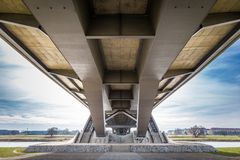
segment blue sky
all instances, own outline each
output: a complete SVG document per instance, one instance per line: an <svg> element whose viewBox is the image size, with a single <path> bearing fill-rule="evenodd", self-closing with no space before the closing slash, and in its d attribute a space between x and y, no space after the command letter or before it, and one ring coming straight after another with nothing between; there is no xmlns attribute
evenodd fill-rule
<svg viewBox="0 0 240 160"><path fill-rule="evenodd" d="M89 111L79 102L28 62L24 58L1 39L0 40L0 124L0 129L15 129L26 130L27 128L33 130L39 130L46 129L53 126L57 126L58 128L81 129L89 115ZM220 56L205 69L156 108L153 112L153 114L158 124L160 129L164 130L189 127L196 124L208 127L240 127L240 106L239 102L240 96L240 40L238 40Z"/></svg>
<svg viewBox="0 0 240 160"><path fill-rule="evenodd" d="M195 125L202 125L206 127L240 127L240 67L240 39L227 49L218 57L196 76L177 91L165 101L161 104L153 111L153 115L156 117L159 128L166 129L183 128Z"/></svg>

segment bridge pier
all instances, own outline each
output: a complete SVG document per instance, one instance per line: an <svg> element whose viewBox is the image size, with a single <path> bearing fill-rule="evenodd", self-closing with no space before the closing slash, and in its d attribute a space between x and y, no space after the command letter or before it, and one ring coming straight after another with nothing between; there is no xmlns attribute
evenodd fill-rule
<svg viewBox="0 0 240 160"><path fill-rule="evenodd" d="M154 118L151 116L146 134L144 137L138 137L136 131L134 131L127 133L123 135L120 135L111 131L106 131L106 132L104 137L97 137L96 134L93 124L92 118L90 116L86 123L84 128L83 131L76 136L75 135L74 143L106 143L104 144L113 143L157 143L155 144L162 143L168 143L169 141L167 137L164 132L161 132L158 128L157 124L155 122Z"/></svg>

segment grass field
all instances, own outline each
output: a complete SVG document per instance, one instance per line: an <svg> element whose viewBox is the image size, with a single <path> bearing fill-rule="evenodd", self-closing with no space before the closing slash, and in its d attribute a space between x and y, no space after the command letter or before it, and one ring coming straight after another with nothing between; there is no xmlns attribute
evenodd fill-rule
<svg viewBox="0 0 240 160"><path fill-rule="evenodd" d="M217 153L215 154L218 154L228 156L240 156L240 147L230 147L226 148L217 148Z"/></svg>
<svg viewBox="0 0 240 160"><path fill-rule="evenodd" d="M22 155L27 153L24 153L25 148L17 147L0 147L0 158L12 157Z"/></svg>
<svg viewBox="0 0 240 160"><path fill-rule="evenodd" d="M183 135L179 136L174 136L176 135L172 136L171 135L168 137L174 141L239 141L240 143L240 136L220 136L212 135L208 135L205 137L203 137L195 138L190 135L182 136Z"/></svg>
<svg viewBox="0 0 240 160"><path fill-rule="evenodd" d="M34 141L41 141L45 142L50 141L62 141L69 140L74 136L72 135L58 135L51 137L47 135L1 135L0 137L0 141L27 141L25 142Z"/></svg>

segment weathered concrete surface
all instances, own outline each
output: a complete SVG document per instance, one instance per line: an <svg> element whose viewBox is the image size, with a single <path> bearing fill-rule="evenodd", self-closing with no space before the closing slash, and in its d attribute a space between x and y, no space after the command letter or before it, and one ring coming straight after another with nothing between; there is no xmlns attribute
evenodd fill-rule
<svg viewBox="0 0 240 160"><path fill-rule="evenodd" d="M29 155L28 157L10 158L7 160L15 160L19 159L30 160L144 160L142 159L151 160L239 160L240 158L240 157L229 157L223 156L207 153L129 153L123 152L125 153L114 152L110 152L112 153L54 153L38 155Z"/></svg>
<svg viewBox="0 0 240 160"><path fill-rule="evenodd" d="M200 152L216 152L215 148L209 145L195 144L163 144L155 145L149 144L146 144L142 145L132 145L130 146L130 150L131 152L144 153L144 152L147 153L153 152L154 153L167 153L171 152L175 153L182 152L189 152L193 153Z"/></svg>
<svg viewBox="0 0 240 160"><path fill-rule="evenodd" d="M87 144L83 143L81 144L73 144L57 145L53 145L45 144L30 146L26 149L26 152L71 152L69 153L76 152L82 153L86 152L89 153L96 152L100 153L105 152L110 152L111 150L111 145L107 145L101 144L102 145L94 144Z"/></svg>
<svg viewBox="0 0 240 160"><path fill-rule="evenodd" d="M172 152L176 153L177 152L214 152L216 151L214 147L207 145L194 143L194 144L182 143L178 143L156 144L87 144L81 143L83 144L67 144L63 145L61 144L55 145L47 144L43 144L31 146L26 149L27 152L67 152L74 153L72 152L85 153L83 152L91 153L95 153L114 152L126 152L147 153L157 153Z"/></svg>

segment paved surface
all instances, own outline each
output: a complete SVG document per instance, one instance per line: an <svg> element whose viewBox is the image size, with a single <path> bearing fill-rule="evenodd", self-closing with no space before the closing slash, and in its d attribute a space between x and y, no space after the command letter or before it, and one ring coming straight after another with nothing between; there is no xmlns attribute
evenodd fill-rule
<svg viewBox="0 0 240 160"><path fill-rule="evenodd" d="M57 153L45 154L37 155L33 157L18 158L26 160L141 160L145 159L150 160L240 160L240 157L228 157L217 155L206 153L126 153L113 152L109 153ZM13 160L15 159L10 159Z"/></svg>

